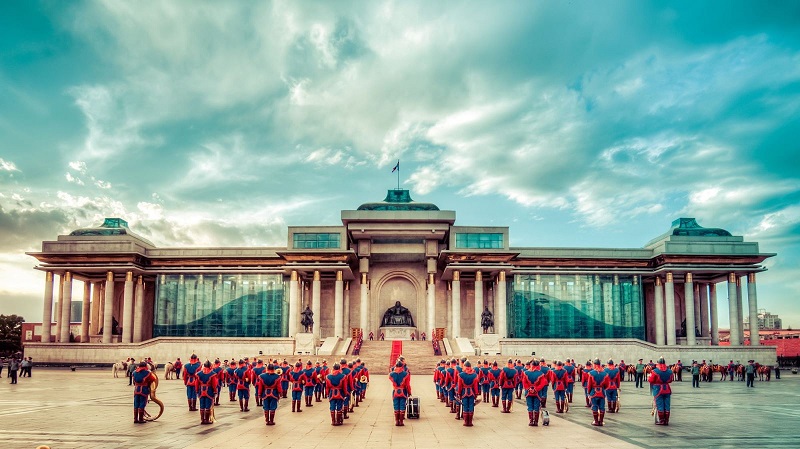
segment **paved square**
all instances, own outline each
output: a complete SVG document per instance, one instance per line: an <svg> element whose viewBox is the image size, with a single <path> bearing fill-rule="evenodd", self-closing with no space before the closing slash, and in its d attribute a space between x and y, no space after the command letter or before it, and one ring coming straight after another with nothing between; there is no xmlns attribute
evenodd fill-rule
<svg viewBox="0 0 800 449"><path fill-rule="evenodd" d="M79 368L74 372L64 368L34 368L33 377L20 379L18 384L11 386L5 376L0 383L0 439L3 448L33 448L44 443L52 448L143 447L158 449L256 447L268 446L300 448L441 448L474 447L490 444L494 447L606 447L796 447L797 431L800 427L800 376L784 371L781 381L757 382L755 388L746 389L743 382L707 382L693 390L689 381L674 383L670 427L654 426L650 412L650 397L647 389L634 389L631 382L622 383L621 414L607 414L605 428L590 427L591 415L583 406L583 396L577 394L568 415L551 414L551 426L528 427L524 402L516 401L512 414L501 414L499 409L482 403L477 406L473 428L464 428L436 398L430 374L417 374L412 377L412 392L421 398L421 419L405 419L406 427L394 427L388 378L374 371L365 402L339 427L330 426L327 402L317 403L299 413L291 413L288 401L282 401L277 412L275 426L265 427L263 413L251 400L251 412L241 413L237 403L228 402L224 391L221 405L216 410L217 423L201 427L198 412L188 412L182 381L161 379L157 396L167 405L164 414L157 422L142 425L132 423L132 390L126 378L113 378L109 370ZM551 391L548 409L555 411ZM148 410L157 410L157 405L150 404Z"/></svg>

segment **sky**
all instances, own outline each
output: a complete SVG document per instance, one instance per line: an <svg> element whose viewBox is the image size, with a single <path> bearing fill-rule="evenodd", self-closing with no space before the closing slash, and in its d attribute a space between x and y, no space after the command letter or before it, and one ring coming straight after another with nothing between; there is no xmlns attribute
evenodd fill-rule
<svg viewBox="0 0 800 449"><path fill-rule="evenodd" d="M456 211L457 225L510 226L511 246L640 248L680 217L696 217L701 226L725 229L759 244L761 253L775 253L757 279L759 307L782 316L785 326L800 326L800 38L800 1L494 1L490 2L370 1L260 2L172 1L10 1L0 2L0 312L41 322L44 275L27 253L77 228L100 225L104 217L124 217L134 231L160 246L285 246L287 226L341 225L340 212L383 197L399 180L391 170L400 160L400 184L416 199ZM727 326L726 289L720 289L720 327Z"/></svg>

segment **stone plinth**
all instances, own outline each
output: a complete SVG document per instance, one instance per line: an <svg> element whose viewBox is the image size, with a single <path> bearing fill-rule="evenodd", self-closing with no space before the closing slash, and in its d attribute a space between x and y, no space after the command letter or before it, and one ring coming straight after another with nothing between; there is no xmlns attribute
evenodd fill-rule
<svg viewBox="0 0 800 449"><path fill-rule="evenodd" d="M500 342L500 338L499 334L480 334L476 339L476 345L479 349L481 355L494 355L501 354Z"/></svg>
<svg viewBox="0 0 800 449"><path fill-rule="evenodd" d="M379 337L382 332L385 340L411 340L412 333L415 334L415 339L418 339L419 336L416 331L416 327L404 326L391 326L387 327L380 327Z"/></svg>
<svg viewBox="0 0 800 449"><path fill-rule="evenodd" d="M316 341L313 333L297 333L295 336L295 354L298 355L303 354L307 354L316 355Z"/></svg>

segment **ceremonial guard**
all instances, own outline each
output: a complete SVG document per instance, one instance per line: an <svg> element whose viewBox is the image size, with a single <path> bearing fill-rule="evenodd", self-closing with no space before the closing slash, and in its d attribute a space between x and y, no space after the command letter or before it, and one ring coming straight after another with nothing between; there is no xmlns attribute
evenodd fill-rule
<svg viewBox="0 0 800 449"><path fill-rule="evenodd" d="M270 426L275 424L274 419L281 393L281 373L276 372L275 366L271 363L266 366L266 371L258 376L257 381L258 386L257 391L260 391L262 396L261 400L265 418L266 425Z"/></svg>
<svg viewBox="0 0 800 449"><path fill-rule="evenodd" d="M229 366L225 371L225 375L228 386L229 392L229 398L230 402L236 402L237 379L235 373L237 369L237 362L232 360L229 365Z"/></svg>
<svg viewBox="0 0 800 449"><path fill-rule="evenodd" d="M489 393L490 381L489 374L490 368L487 360L483 360L483 365L478 368L480 389L483 397L483 402L487 404L489 403Z"/></svg>
<svg viewBox="0 0 800 449"><path fill-rule="evenodd" d="M320 373L321 377L320 376L322 387L322 398L327 398L327 384L325 380L330 373L330 369L327 363L327 360L323 360Z"/></svg>
<svg viewBox="0 0 800 449"><path fill-rule="evenodd" d="M303 372L305 376L304 394L306 407L313 407L312 402L317 379L316 378L316 373L310 360L308 360L306 364L306 368Z"/></svg>
<svg viewBox="0 0 800 449"><path fill-rule="evenodd" d="M255 366L252 369L252 378L255 385L255 392L256 406L262 406L261 399L262 401L262 394L260 390L260 385L257 381L260 375L266 371L266 367L262 359L258 359Z"/></svg>
<svg viewBox="0 0 800 449"><path fill-rule="evenodd" d="M402 363L398 361L393 372L388 375L392 386L393 402L396 426L404 426L405 413L408 398L411 394L410 376L409 372L405 370Z"/></svg>
<svg viewBox="0 0 800 449"><path fill-rule="evenodd" d="M180 379L180 377L182 370L183 364L180 358L179 356L173 364L173 368L177 379Z"/></svg>
<svg viewBox="0 0 800 449"><path fill-rule="evenodd" d="M683 366L682 362L678 359L674 366L675 366L675 375L674 377L676 381L678 381L682 382L682 376Z"/></svg>
<svg viewBox="0 0 800 449"><path fill-rule="evenodd" d="M184 382L186 388L187 400L189 408L189 411L197 411L197 393L195 387L196 375L201 369L201 365L196 354L192 354L190 358L190 362L183 366Z"/></svg>
<svg viewBox="0 0 800 449"><path fill-rule="evenodd" d="M462 372L458 374L457 394L461 404L461 409L464 420L463 426L471 427L473 423L474 410L476 399L479 394L479 381L480 375L472 367L470 362L466 361ZM456 419L460 419L457 413Z"/></svg>
<svg viewBox="0 0 800 449"><path fill-rule="evenodd" d="M492 400L492 407L499 407L501 389L500 378L503 371L499 368L497 363L495 360L492 364L492 368L489 370L490 386L490 393Z"/></svg>
<svg viewBox="0 0 800 449"><path fill-rule="evenodd" d="M673 379L673 374L667 366L663 357L658 359L658 363L651 373L648 380L650 384L652 393L654 397L655 409L658 414L657 418L656 425L668 425L670 414L671 383Z"/></svg>
<svg viewBox="0 0 800 449"><path fill-rule="evenodd" d="M515 380L515 384L516 396L517 399L521 399L523 390L522 379L523 373L525 368L521 360L517 359L514 367L517 373Z"/></svg>
<svg viewBox="0 0 800 449"><path fill-rule="evenodd" d="M361 396L360 400L363 401L365 398L367 387L369 383L369 371L365 363L362 362L361 367L362 365L362 372L359 381L364 380L367 382L361 382Z"/></svg>
<svg viewBox="0 0 800 449"><path fill-rule="evenodd" d="M517 386L519 379L517 369L515 368L513 360L509 359L506 366L502 370L499 381L502 391L502 399L503 408L502 413L510 413L513 400L513 394Z"/></svg>
<svg viewBox="0 0 800 449"><path fill-rule="evenodd" d="M314 402L322 402L322 397L324 390L325 380L325 376L323 373L321 362L316 361L314 368L314 377L315 381L314 390Z"/></svg>
<svg viewBox="0 0 800 449"><path fill-rule="evenodd" d="M567 373L566 380L566 387L565 391L566 397L568 403L573 403L573 396L574 386L576 373L576 369L573 359L567 359L564 365L564 369Z"/></svg>
<svg viewBox="0 0 800 449"><path fill-rule="evenodd" d="M530 363L530 369L523 371L522 380L523 388L526 393L526 398L529 421L529 426L538 426L543 388L547 387L548 381L548 374L541 370L540 362L534 358Z"/></svg>
<svg viewBox="0 0 800 449"><path fill-rule="evenodd" d="M360 359L357 359L353 366L351 373L353 380L353 385L354 389L349 411L352 412L354 407L358 407L361 397L361 383L359 379L361 375L362 368L361 366Z"/></svg>
<svg viewBox="0 0 800 449"><path fill-rule="evenodd" d="M350 366L345 359L340 359L340 368L342 373L345 377L344 387L344 391L343 408L342 410L344 419L349 419L348 413L349 411L351 396L353 389L353 385L352 370Z"/></svg>
<svg viewBox="0 0 800 449"><path fill-rule="evenodd" d="M602 366L599 358L594 359L594 366L592 370L588 371L587 376L587 391L591 398L591 406L594 419L592 423L593 426L603 426L603 421L605 413L605 390L609 387L610 383L608 375Z"/></svg>
<svg viewBox="0 0 800 449"><path fill-rule="evenodd" d="M146 362L141 361L132 376L134 388L134 423L146 423L144 416L152 382L157 382L156 376L149 370Z"/></svg>
<svg viewBox="0 0 800 449"><path fill-rule="evenodd" d="M438 399L442 402L445 402L442 393L444 366L445 363L443 359L439 361L434 369L433 376L433 382L435 387L437 399Z"/></svg>
<svg viewBox="0 0 800 449"><path fill-rule="evenodd" d="M291 368L285 358L281 363L280 369L282 370L281 379L281 384L282 398L287 398L289 389L290 377ZM294 403L293 406L294 409Z"/></svg>
<svg viewBox="0 0 800 449"><path fill-rule="evenodd" d="M196 374L195 388L199 397L201 424L212 424L212 409L217 389L217 377L213 370L210 361L206 360L201 371Z"/></svg>
<svg viewBox="0 0 800 449"><path fill-rule="evenodd" d="M542 388L540 393L541 403L541 408L546 408L547 403L548 391L549 384L552 380L552 376L550 367L546 364L544 356L542 357L539 364L539 368L545 375L548 381Z"/></svg>
<svg viewBox="0 0 800 449"><path fill-rule="evenodd" d="M560 360L556 362L556 368L550 371L550 377L554 393L556 405L556 413L563 413L567 411L566 400L566 391L569 375L567 371L564 367L564 363Z"/></svg>
<svg viewBox="0 0 800 449"><path fill-rule="evenodd" d="M627 370L627 366L624 360L620 360L620 362L618 366L620 373L620 381L626 381L625 377Z"/></svg>
<svg viewBox="0 0 800 449"><path fill-rule="evenodd" d="M619 409L619 403L618 398L621 374L619 368L614 365L613 360L609 359L605 370L608 376L609 381L609 385L606 389L606 399L608 403L608 409L609 413L616 413Z"/></svg>
<svg viewBox="0 0 800 449"><path fill-rule="evenodd" d="M214 405L220 405L220 398L225 372L223 367L219 359L216 359L212 368L212 370L216 376L217 380L217 386L216 388Z"/></svg>
<svg viewBox="0 0 800 449"><path fill-rule="evenodd" d="M292 412L302 412L301 408L301 404L303 389L306 381L306 377L302 368L302 364L299 360L295 365L295 369L290 372L289 378L292 390Z"/></svg>
<svg viewBox="0 0 800 449"><path fill-rule="evenodd" d="M237 382L237 391L240 407L240 411L249 412L250 386L252 382L252 371L248 363L240 359L239 362L239 367L235 370L235 374Z"/></svg>
<svg viewBox="0 0 800 449"><path fill-rule="evenodd" d="M326 376L326 388L328 392L328 396L332 426L338 426L343 424L343 413L344 399L346 388L346 377L341 371L341 367L338 363L334 363L331 373Z"/></svg>

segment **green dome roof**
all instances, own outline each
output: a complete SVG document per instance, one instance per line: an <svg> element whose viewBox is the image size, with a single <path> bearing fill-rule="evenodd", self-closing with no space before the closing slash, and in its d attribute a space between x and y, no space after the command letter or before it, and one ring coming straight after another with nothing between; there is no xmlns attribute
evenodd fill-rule
<svg viewBox="0 0 800 449"><path fill-rule="evenodd" d="M399 189L389 189L386 198L380 202L375 202L365 203L358 207L358 211L436 211L440 210L436 205L429 203L416 202L411 199L409 190Z"/></svg>

